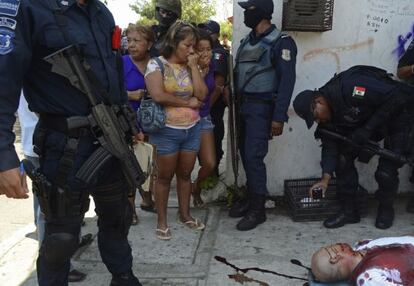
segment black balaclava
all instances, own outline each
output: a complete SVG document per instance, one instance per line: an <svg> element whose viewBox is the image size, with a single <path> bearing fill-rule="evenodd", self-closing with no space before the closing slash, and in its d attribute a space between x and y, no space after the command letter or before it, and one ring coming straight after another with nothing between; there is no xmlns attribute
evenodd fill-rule
<svg viewBox="0 0 414 286"><path fill-rule="evenodd" d="M271 19L271 15L270 15L266 12L264 12L260 9L257 8L253 9L246 9L244 12L244 22L247 27L254 29L259 23L262 19Z"/></svg>
<svg viewBox="0 0 414 286"><path fill-rule="evenodd" d="M167 29L178 19L178 17L174 12L172 16L163 17L160 13L158 8L157 10L156 8L156 18L158 21L160 26Z"/></svg>

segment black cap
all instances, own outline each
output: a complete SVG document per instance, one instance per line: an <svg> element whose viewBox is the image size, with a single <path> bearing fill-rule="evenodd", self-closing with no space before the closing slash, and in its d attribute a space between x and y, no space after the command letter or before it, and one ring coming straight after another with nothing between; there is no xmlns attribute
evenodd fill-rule
<svg viewBox="0 0 414 286"><path fill-rule="evenodd" d="M206 22L198 25L198 27L205 30L210 34L215 34L215 33L219 34L220 32L220 25L216 22L212 20L210 20Z"/></svg>
<svg viewBox="0 0 414 286"><path fill-rule="evenodd" d="M311 90L306 90L299 93L294 100L293 105L295 112L303 119L304 119L309 130L311 128L314 122L314 118L311 106L313 102L315 94L315 92Z"/></svg>
<svg viewBox="0 0 414 286"><path fill-rule="evenodd" d="M274 7L273 0L247 0L249 1L238 2L238 3L243 9L247 9L250 7L254 6L264 12L269 13L267 14L272 14L274 10Z"/></svg>

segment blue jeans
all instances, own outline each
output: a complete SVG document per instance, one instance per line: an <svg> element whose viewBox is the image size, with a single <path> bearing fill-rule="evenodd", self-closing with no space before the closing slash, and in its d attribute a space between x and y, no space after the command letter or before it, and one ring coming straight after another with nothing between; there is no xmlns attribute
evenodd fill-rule
<svg viewBox="0 0 414 286"><path fill-rule="evenodd" d="M168 127L163 128L157 132L149 134L149 143L154 144L157 150L157 155L169 155L174 154L180 151L188 151L198 153L200 146L200 135L201 125L198 121L198 123L192 127L188 129L176 129Z"/></svg>
<svg viewBox="0 0 414 286"><path fill-rule="evenodd" d="M201 132L213 132L215 127L213 123L210 115L208 115L206 116L201 118L200 120L201 128Z"/></svg>

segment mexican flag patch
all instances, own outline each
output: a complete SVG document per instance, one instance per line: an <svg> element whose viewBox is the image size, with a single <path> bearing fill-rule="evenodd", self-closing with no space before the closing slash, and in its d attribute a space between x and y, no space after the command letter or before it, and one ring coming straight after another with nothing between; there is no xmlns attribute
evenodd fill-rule
<svg viewBox="0 0 414 286"><path fill-rule="evenodd" d="M362 99L364 97L366 90L366 88L358 86L355 86L353 92L352 97L354 97Z"/></svg>

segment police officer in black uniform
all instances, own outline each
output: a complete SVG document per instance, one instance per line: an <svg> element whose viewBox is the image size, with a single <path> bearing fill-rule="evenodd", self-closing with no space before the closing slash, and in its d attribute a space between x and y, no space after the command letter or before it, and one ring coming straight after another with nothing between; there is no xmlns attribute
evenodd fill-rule
<svg viewBox="0 0 414 286"><path fill-rule="evenodd" d="M413 116L414 88L402 83L392 80L384 70L368 66L355 66L337 75L317 91L306 90L298 94L293 103L296 113L305 120L309 129L315 120L319 125L314 136L322 140L322 179L310 189L321 188L324 193L334 172L337 178L337 192L342 208L338 213L324 221L324 227L329 228L337 228L349 223L356 223L361 220L355 202L358 186L358 174L354 164L356 158L359 154L358 149L335 139L320 134L319 128L324 128L348 137L355 143L362 146L369 140L376 141L384 140L384 147L397 154L408 155L410 150L409 136L413 122ZM375 226L380 229L386 229L392 226L394 217L393 203L398 189L398 170L403 164L380 157L375 177L379 187L375 195L379 203Z"/></svg>
<svg viewBox="0 0 414 286"><path fill-rule="evenodd" d="M123 86L122 67L117 65L117 57L112 49L111 38L115 25L113 17L104 4L97 0L38 1L16 0L0 0L0 138L0 192L16 197L26 196L20 184L19 160L13 145L14 139L12 128L22 86L31 111L36 112L40 118L34 134L34 145L40 157L40 171L45 178L43 186L52 186L40 190L52 209L42 209L46 216L46 224L45 237L42 244L37 262L38 283L42 286L49 285L68 285L69 260L78 247L79 233L84 214L89 206L89 193L94 197L99 228L98 237L98 245L102 259L112 275L111 285L141 285L132 272L132 260L131 249L127 239L132 213L127 198L128 188L118 160L111 158L107 164L98 171L98 175L87 185L75 176L80 167L99 146L92 132L86 128L70 129L67 123L74 116L85 116L91 113L91 105L85 95L65 78L52 72L50 65L43 58L69 45L77 45L82 56L91 67L96 79L108 93L110 98L100 98L117 105L127 104L127 96ZM59 184L63 188L54 188ZM61 203L68 208L61 208Z"/></svg>
<svg viewBox="0 0 414 286"><path fill-rule="evenodd" d="M156 0L155 10L156 18L158 21L158 25L152 26L155 36L155 42L152 46L150 52L151 57L156 57L160 56L164 41L168 30L171 25L181 18L182 9L181 0Z"/></svg>
<svg viewBox="0 0 414 286"><path fill-rule="evenodd" d="M220 43L219 39L220 33L220 26L216 21L210 20L205 23L198 26L206 30L210 35L213 41L212 51L213 55L212 57L215 83L215 88L211 97L211 108L210 113L212 121L214 125L214 133L216 157L216 166L215 175L219 177L219 170L218 168L221 160L224 154L222 146L222 143L225 131L223 118L226 105L223 95L223 89L227 79L228 53Z"/></svg>
<svg viewBox="0 0 414 286"><path fill-rule="evenodd" d="M249 230L266 221L265 206L265 200L267 193L266 167L263 161L268 151L268 140L274 136L281 136L284 124L288 119L287 112L294 87L296 74L295 70L297 50L296 44L292 38L278 30L270 21L274 7L272 0L251 0L238 3L244 10L244 23L252 30L242 41L236 55L235 80L236 91L242 102L241 106L240 149L242 161L247 177L248 199L235 203L229 213L230 217L243 217L236 226L238 230Z"/></svg>
<svg viewBox="0 0 414 286"><path fill-rule="evenodd" d="M398 65L397 76L401 79L406 83L410 85L414 86L414 40L413 40L408 47L406 51L400 59L398 63ZM413 197L408 200L406 208L407 212L414 213L414 197ZM414 170L413 168L412 173L410 180L413 184L414 182Z"/></svg>

